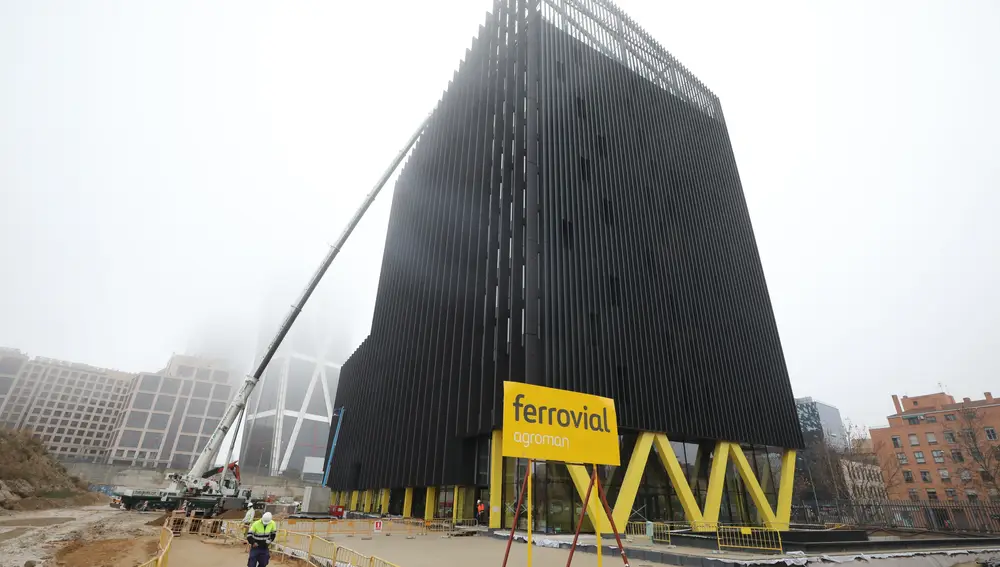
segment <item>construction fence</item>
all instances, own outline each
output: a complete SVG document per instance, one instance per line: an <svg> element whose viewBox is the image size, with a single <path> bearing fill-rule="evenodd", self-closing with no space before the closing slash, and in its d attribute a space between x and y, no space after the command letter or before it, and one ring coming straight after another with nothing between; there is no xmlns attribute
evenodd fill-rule
<svg viewBox="0 0 1000 567"><path fill-rule="evenodd" d="M833 525L849 526L861 529L897 529L982 534L1000 534L1000 502L940 501L853 501L805 502L792 506L792 524Z"/></svg>
<svg viewBox="0 0 1000 567"><path fill-rule="evenodd" d="M625 539L629 542L647 542L653 544L673 545L672 535L683 533L690 534L702 527L709 531L700 532L707 536L715 536L719 550L732 549L766 552L783 552L780 532L776 529L757 526L732 525L715 523L699 525L686 522L629 521L625 527Z"/></svg>
<svg viewBox="0 0 1000 567"><path fill-rule="evenodd" d="M138 567L167 567L170 548L174 535L166 526L160 528L158 547L157 553L155 557L148 561L139 565Z"/></svg>

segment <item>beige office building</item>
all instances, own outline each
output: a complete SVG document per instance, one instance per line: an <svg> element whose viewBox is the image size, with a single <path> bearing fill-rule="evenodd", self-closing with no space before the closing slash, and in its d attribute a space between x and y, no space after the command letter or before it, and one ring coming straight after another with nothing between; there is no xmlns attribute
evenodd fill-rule
<svg viewBox="0 0 1000 567"><path fill-rule="evenodd" d="M35 437L43 441L51 454L61 459L99 462L107 458L107 448L115 422L121 412L125 400L135 381L133 374L76 363L39 357L32 359L15 349L0 349L0 421L8 428L33 430Z"/></svg>

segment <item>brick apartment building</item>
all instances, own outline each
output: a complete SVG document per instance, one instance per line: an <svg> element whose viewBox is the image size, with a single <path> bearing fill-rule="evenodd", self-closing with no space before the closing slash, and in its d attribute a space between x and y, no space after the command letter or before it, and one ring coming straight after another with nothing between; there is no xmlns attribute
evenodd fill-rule
<svg viewBox="0 0 1000 567"><path fill-rule="evenodd" d="M892 395L895 413L887 417L888 426L870 428L871 439L883 473L889 498L893 500L979 502L998 499L995 477L1000 459L1000 442L997 435L1000 430L1000 401L987 391L981 401L965 398L959 403L952 396L942 392L912 397Z"/></svg>

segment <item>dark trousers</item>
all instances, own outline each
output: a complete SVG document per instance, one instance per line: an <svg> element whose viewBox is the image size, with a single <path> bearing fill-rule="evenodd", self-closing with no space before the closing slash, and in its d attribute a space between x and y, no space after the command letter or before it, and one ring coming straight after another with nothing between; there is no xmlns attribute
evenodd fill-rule
<svg viewBox="0 0 1000 567"><path fill-rule="evenodd" d="M248 567L267 567L269 560L269 550L264 547L251 547L248 562Z"/></svg>

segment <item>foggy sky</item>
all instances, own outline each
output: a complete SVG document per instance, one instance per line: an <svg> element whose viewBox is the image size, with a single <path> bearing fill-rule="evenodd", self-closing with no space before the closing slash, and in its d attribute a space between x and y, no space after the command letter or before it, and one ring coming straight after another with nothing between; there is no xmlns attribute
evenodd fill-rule
<svg viewBox="0 0 1000 567"><path fill-rule="evenodd" d="M246 369L263 315L289 305L359 202L442 93L491 4L488 0L440 0L433 2L0 2L0 344L39 355L134 371L161 369L172 352L230 353ZM620 0L619 4L720 97L742 178L795 393L831 403L856 422L878 425L892 409L890 394L922 394L945 388L959 398L996 390L1000 275L998 249L1000 92L1000 4L993 2L674 2L663 0ZM369 330L391 194L385 192L365 218L320 291L353 348Z"/></svg>

